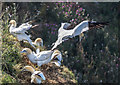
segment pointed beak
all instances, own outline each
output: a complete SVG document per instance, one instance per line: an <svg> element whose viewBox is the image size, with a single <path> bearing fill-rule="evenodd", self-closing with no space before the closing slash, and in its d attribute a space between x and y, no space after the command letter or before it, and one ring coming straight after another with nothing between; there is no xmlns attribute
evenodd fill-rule
<svg viewBox="0 0 120 85"><path fill-rule="evenodd" d="M43 73L42 72L39 74L43 80L47 80L46 79Z"/></svg>

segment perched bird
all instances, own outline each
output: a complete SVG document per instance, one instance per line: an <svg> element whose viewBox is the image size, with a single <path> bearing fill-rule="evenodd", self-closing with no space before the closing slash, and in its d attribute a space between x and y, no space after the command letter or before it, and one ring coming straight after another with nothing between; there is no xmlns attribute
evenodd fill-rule
<svg viewBox="0 0 120 85"><path fill-rule="evenodd" d="M33 42L31 43L37 46L36 53L39 54L40 52L39 46L40 48L40 46L43 47L43 42L42 38L38 38Z"/></svg>
<svg viewBox="0 0 120 85"><path fill-rule="evenodd" d="M40 83L38 84L42 83L42 80L46 80L46 79L44 75L41 71L35 71L35 69L31 66L25 66L22 70L21 72L26 71L28 71L32 73L31 78L31 83Z"/></svg>
<svg viewBox="0 0 120 85"><path fill-rule="evenodd" d="M33 43L32 41L33 44L39 46L43 47L43 42L42 38L37 38Z"/></svg>
<svg viewBox="0 0 120 85"><path fill-rule="evenodd" d="M55 58L59 59L58 60L53 62L58 66L62 65L61 64L60 61L61 63L62 57L61 52L57 50L52 51L52 50L45 51L41 51L39 54L35 54L35 52L32 52L31 49L27 48L24 48L21 52L21 53L25 53L26 55L32 63L37 64L39 66L44 65L42 64L47 64Z"/></svg>
<svg viewBox="0 0 120 85"><path fill-rule="evenodd" d="M31 37L24 32L28 32L26 31L28 30L33 26L28 23L24 23L17 28L16 27L16 21L14 20L12 20L8 23L10 23L10 27L9 32L15 36L17 37L18 41L23 41L21 40L25 41L24 40L29 42L31 46L35 47L34 48L36 47L32 44L32 40L29 38Z"/></svg>
<svg viewBox="0 0 120 85"><path fill-rule="evenodd" d="M108 24L108 22L102 22L90 21L87 20L83 21L72 29L68 30L67 28L68 28L72 25L69 23L61 23L61 26L58 31L58 38L56 42L51 45L54 45L51 50L53 50L59 45L63 42L69 39L79 35L84 32L91 29L104 27L104 26Z"/></svg>

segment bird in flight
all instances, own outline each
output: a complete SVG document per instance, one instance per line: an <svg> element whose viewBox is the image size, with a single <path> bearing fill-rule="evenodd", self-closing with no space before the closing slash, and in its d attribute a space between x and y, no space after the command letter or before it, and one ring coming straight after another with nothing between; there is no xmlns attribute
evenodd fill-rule
<svg viewBox="0 0 120 85"><path fill-rule="evenodd" d="M61 44L63 42L70 39L71 38L72 38L79 35L84 32L95 28L100 28L106 26L104 25L108 25L108 22L99 22L86 20L84 21L83 21L77 25L72 29L68 29L71 28L71 24L69 23L61 23L61 26L58 31L58 38L56 42L52 44L53 46L51 50L55 50L53 49L57 48L57 46Z"/></svg>

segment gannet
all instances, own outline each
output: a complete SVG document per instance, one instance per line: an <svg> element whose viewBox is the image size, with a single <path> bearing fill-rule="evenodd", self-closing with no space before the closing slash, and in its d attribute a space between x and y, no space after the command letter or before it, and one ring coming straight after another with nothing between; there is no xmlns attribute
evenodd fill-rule
<svg viewBox="0 0 120 85"><path fill-rule="evenodd" d="M43 47L43 42L42 38L36 38L34 42L32 42L33 44L39 46Z"/></svg>
<svg viewBox="0 0 120 85"><path fill-rule="evenodd" d="M81 34L82 33L86 31L94 28L98 28L103 27L103 26L109 24L106 22L102 22L90 21L87 20L83 21L72 29L68 30L66 29L68 28L72 25L69 23L61 23L61 26L58 31L58 38L56 42L51 45L54 45L51 50L53 50L59 45L63 42L69 39L70 38L72 38L76 36Z"/></svg>
<svg viewBox="0 0 120 85"><path fill-rule="evenodd" d="M24 48L21 52L21 53L25 53L29 60L33 63L38 65L39 66L43 65L44 64L48 64L49 62L53 60L53 58L57 58L59 60L52 62L54 63L58 66L60 66L61 63L60 63L62 59L62 55L60 51L56 50L52 51L52 50L45 51L41 51L39 54L35 54L35 52L32 52L30 48Z"/></svg>
<svg viewBox="0 0 120 85"><path fill-rule="evenodd" d="M35 47L34 48L36 47L32 44L32 40L31 40L29 35L28 35L24 33L32 27L33 26L27 23L24 23L17 28L16 27L16 21L14 20L12 20L8 23L12 24L10 26L9 32L15 36L17 37L18 41L20 41L24 40L29 42L31 46Z"/></svg>
<svg viewBox="0 0 120 85"><path fill-rule="evenodd" d="M43 47L43 42L42 38L37 38L37 40L36 38L34 42L31 43L37 46L36 53L39 54L40 52L39 46L40 48L40 46Z"/></svg>
<svg viewBox="0 0 120 85"><path fill-rule="evenodd" d="M21 72L26 71L28 71L32 73L31 78L31 83L40 83L38 84L42 83L42 80L46 80L46 79L44 75L41 71L35 71L35 69L31 66L25 66L22 70Z"/></svg>

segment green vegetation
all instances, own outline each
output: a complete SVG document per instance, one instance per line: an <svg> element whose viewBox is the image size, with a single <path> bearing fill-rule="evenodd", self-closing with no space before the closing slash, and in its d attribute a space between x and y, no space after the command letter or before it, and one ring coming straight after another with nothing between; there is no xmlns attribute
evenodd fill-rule
<svg viewBox="0 0 120 85"><path fill-rule="evenodd" d="M99 29L91 30L83 34L82 35L82 39L81 43L80 40L78 36L71 40L72 41L67 41L61 44L58 48L62 53L63 57L63 62L61 67L59 68L55 66L47 65L42 66L40 69L47 77L47 81L42 82L45 83L60 83L58 82L65 83L101 83L99 82L106 83L118 83L118 69L119 65L118 63L120 60L118 50L118 18L117 20L118 12L117 14L118 7L118 3L79 3L77 4L72 2L70 3L3 3L1 16L2 20L1 24L2 24L2 36L2 74L3 74L1 82L4 83L25 83L25 82L29 83L30 75L30 73L20 73L21 68L26 65L28 65L27 61L25 56L21 55L20 52L25 46L29 47L28 43L22 44L14 37L14 36L9 33L9 21L14 18L17 22L18 27L20 24L31 20L35 20L34 24L32 25L39 24L39 26L29 30L29 34L31 34L31 39L34 41L37 37L41 37L43 39L44 43L44 48L41 48L41 50L46 50L51 49L51 44L56 41L57 37L57 32L60 26L61 22L69 22L74 24L75 25L86 19L100 21L109 21L109 25L103 28ZM24 77L20 77L24 75L29 76L27 80L25 76Z"/></svg>

